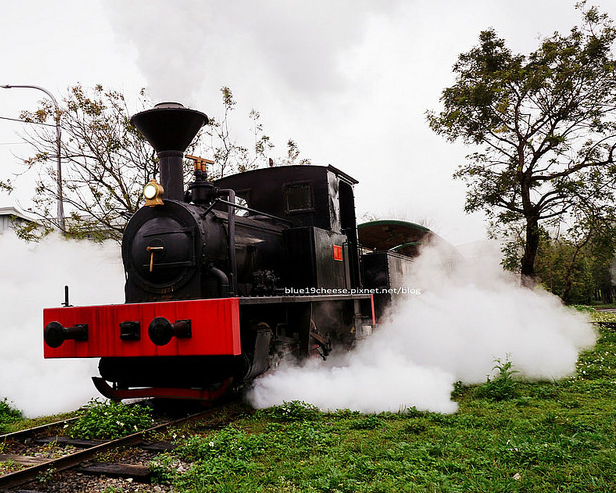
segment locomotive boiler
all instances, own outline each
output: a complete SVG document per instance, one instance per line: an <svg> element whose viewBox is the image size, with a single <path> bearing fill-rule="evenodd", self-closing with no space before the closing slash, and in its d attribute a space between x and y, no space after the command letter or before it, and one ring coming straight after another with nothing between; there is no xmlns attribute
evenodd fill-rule
<svg viewBox="0 0 616 493"><path fill-rule="evenodd" d="M123 235L122 256L126 276L125 304L44 309L44 354L46 358L99 358L100 376L92 378L103 395L116 400L143 396L211 400L276 366L283 357L327 357L332 350L351 348L357 339L369 334L391 297L372 295L390 282L390 277L405 270L411 257L394 252L391 243L408 241L415 224L386 221L375 227L362 229L368 249L362 249L356 221L353 188L357 181L333 166L287 166L258 169L208 182L203 159L195 158L194 179L185 190L183 180L184 151L202 126L208 123L207 115L175 103L163 103L133 116L131 121L158 152L161 184L152 181L144 187L145 205L130 218ZM386 234L394 225L398 234L379 253L371 237Z"/></svg>

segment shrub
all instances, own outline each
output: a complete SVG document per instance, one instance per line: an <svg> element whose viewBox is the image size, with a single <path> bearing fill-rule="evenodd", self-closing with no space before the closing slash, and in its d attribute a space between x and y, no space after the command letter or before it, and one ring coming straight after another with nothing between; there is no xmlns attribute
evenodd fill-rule
<svg viewBox="0 0 616 493"><path fill-rule="evenodd" d="M281 406L276 406L260 411L260 414L275 420L288 422L295 421L313 421L321 418L321 412L317 406L301 401L293 400L295 401L283 402Z"/></svg>
<svg viewBox="0 0 616 493"><path fill-rule="evenodd" d="M173 456L167 453L164 453L157 456L156 459L150 462L149 467L151 474L151 482L155 484L169 484L174 480L175 480L178 474L176 470L175 463L176 461Z"/></svg>
<svg viewBox="0 0 616 493"><path fill-rule="evenodd" d="M260 454L264 451L268 441L263 435L255 434L249 434L229 426L215 433L208 437L194 436L188 438L182 442L176 450L177 455L183 459L191 461L215 459L226 457L232 460L240 461L242 460L247 461Z"/></svg>
<svg viewBox="0 0 616 493"><path fill-rule="evenodd" d="M8 424L12 423L18 420L22 417L22 412L12 407L8 402L6 398L2 399L4 400L0 400L0 433L4 433L6 429Z"/></svg>
<svg viewBox="0 0 616 493"><path fill-rule="evenodd" d="M67 435L74 438L93 439L115 439L147 429L152 425L151 409L138 405L127 406L120 403L104 402L94 399L87 405L85 414L76 421L68 425Z"/></svg>
<svg viewBox="0 0 616 493"><path fill-rule="evenodd" d="M496 364L492 370L498 370L497 375L492 379L487 375L487 381L478 389L477 396L497 401L509 400L518 397L517 383L512 376L518 371L512 369L513 363L507 359L503 364L500 359L495 359Z"/></svg>

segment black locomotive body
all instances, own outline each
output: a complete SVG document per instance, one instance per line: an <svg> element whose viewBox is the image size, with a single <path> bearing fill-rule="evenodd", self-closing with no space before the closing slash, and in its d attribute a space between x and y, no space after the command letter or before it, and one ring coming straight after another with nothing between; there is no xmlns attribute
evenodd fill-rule
<svg viewBox="0 0 616 493"><path fill-rule="evenodd" d="M155 182L146 186L146 205L134 214L124 231L122 254L126 275L126 305L45 309L45 357L100 357L101 378L94 379L103 394L115 399L145 395L201 399L215 397L228 386L248 381L272 367L284 356L325 358L335 348L348 349L373 327L389 298L375 298L361 289L376 284L385 273L362 269L361 250L358 239L353 190L356 180L332 166L289 166L258 169L208 182L198 159L195 168L194 180L185 191L182 176L184 150L207 118L204 114L168 102L134 116L132 120L158 152L163 192Z"/></svg>

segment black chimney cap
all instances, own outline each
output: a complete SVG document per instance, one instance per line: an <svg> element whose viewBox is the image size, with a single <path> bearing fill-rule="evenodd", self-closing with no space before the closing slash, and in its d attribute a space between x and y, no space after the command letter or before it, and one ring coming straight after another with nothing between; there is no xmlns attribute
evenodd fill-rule
<svg viewBox="0 0 616 493"><path fill-rule="evenodd" d="M130 121L144 136L157 152L166 151L175 151L184 152L201 127L209 121L207 115L198 111L186 108L179 103L171 102L158 103L154 108L133 115Z"/></svg>

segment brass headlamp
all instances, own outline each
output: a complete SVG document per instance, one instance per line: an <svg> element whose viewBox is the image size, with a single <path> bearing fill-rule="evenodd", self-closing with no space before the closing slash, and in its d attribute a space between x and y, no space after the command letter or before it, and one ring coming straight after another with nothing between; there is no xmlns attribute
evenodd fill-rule
<svg viewBox="0 0 616 493"><path fill-rule="evenodd" d="M152 207L164 204L162 198L164 193L164 189L161 185L157 183L155 179L151 179L145 186L143 190L143 194L146 200L144 206Z"/></svg>

